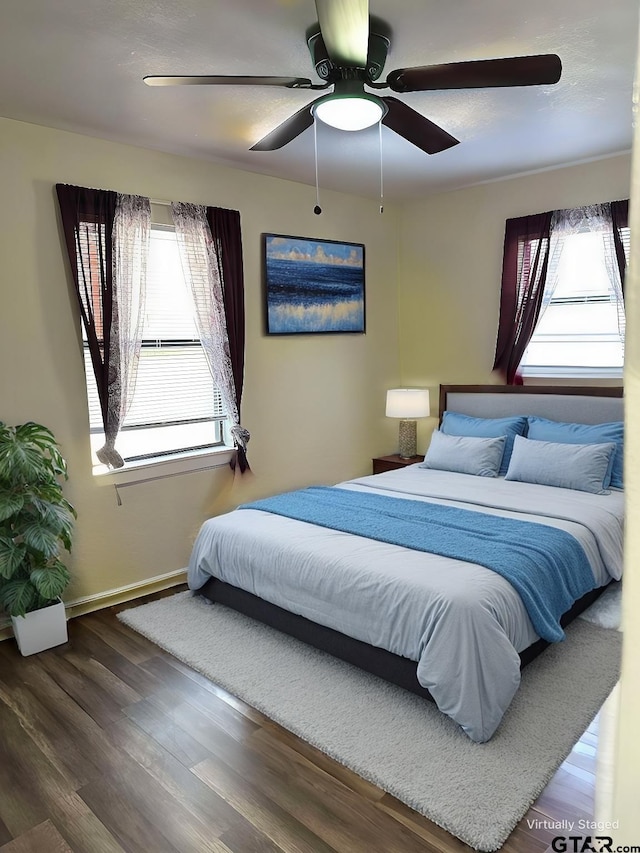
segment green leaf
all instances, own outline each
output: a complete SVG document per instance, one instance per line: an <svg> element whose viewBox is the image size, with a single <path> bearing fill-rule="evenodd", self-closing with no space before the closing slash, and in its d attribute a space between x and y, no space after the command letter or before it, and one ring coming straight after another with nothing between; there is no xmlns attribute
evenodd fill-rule
<svg viewBox="0 0 640 853"><path fill-rule="evenodd" d="M28 422L14 428L3 426L0 432L0 478L12 483L25 482L32 483L54 481L59 476L67 478L67 468L53 435L46 427L32 422Z"/></svg>
<svg viewBox="0 0 640 853"><path fill-rule="evenodd" d="M13 491L1 489L0 492L0 521L4 521L20 511L24 504L24 496Z"/></svg>
<svg viewBox="0 0 640 853"><path fill-rule="evenodd" d="M52 432L45 426L30 421L15 428L16 435L24 441L26 440L35 442L39 441L45 445L50 444L55 444L55 439Z"/></svg>
<svg viewBox="0 0 640 853"><path fill-rule="evenodd" d="M23 445L15 441L5 448L0 458L0 473L13 483L21 481L27 482L37 482L42 476L43 468L41 455L38 449L29 445Z"/></svg>
<svg viewBox="0 0 640 853"><path fill-rule="evenodd" d="M71 553L72 545L72 527L70 524L69 527L64 529L60 531L59 536L65 550Z"/></svg>
<svg viewBox="0 0 640 853"><path fill-rule="evenodd" d="M34 569L30 575L30 579L37 591L39 595L48 600L56 599L61 596L70 580L70 575L67 569L60 561L56 561L51 567Z"/></svg>
<svg viewBox="0 0 640 853"><path fill-rule="evenodd" d="M52 532L41 520L35 520L21 528L21 534L27 547L41 554L47 559L57 555L59 548L58 537L56 532Z"/></svg>
<svg viewBox="0 0 640 853"><path fill-rule="evenodd" d="M5 537L0 537L0 576L8 580L13 577L25 558L26 552L26 548L24 544L16 544L12 539Z"/></svg>
<svg viewBox="0 0 640 853"><path fill-rule="evenodd" d="M72 529L74 517L70 511L68 503L63 499L53 502L36 497L32 497L31 500L33 506L36 510L41 522L51 530L61 537L65 534L69 537Z"/></svg>
<svg viewBox="0 0 640 853"><path fill-rule="evenodd" d="M49 469L56 475L67 476L66 464L60 452L53 433L47 428L42 425L31 422L16 427L16 439L23 443L32 445L40 450L42 459Z"/></svg>
<svg viewBox="0 0 640 853"><path fill-rule="evenodd" d="M12 580L4 584L0 585L0 603L10 616L22 616L31 609L36 600L37 596L36 590L29 578L24 579Z"/></svg>
<svg viewBox="0 0 640 853"><path fill-rule="evenodd" d="M56 503L60 503L64 501L62 486L56 480L49 480L44 482L39 482L28 487L28 495L32 497L38 498Z"/></svg>

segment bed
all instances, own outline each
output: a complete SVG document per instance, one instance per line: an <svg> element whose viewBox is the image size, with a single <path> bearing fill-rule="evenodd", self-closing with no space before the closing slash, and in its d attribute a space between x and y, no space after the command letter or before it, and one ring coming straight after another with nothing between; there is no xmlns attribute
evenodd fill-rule
<svg viewBox="0 0 640 853"><path fill-rule="evenodd" d="M622 489L622 389L574 387L441 386L439 426L424 463L251 504L204 522L194 544L188 571L188 586L211 599L262 621L435 702L475 742L486 742L494 734L520 683L521 668L564 635L561 630L621 574L624 496ZM551 454L543 477L530 472L532 451ZM594 465L598 479L607 470L602 489L592 487ZM489 451L496 461L491 476L484 469ZM502 434L514 421L520 431L509 438ZM461 553L465 541L474 553Z"/></svg>

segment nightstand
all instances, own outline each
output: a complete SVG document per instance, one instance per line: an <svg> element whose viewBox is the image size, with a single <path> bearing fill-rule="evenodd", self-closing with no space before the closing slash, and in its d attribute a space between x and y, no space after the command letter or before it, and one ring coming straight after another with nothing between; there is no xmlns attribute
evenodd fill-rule
<svg viewBox="0 0 640 853"><path fill-rule="evenodd" d="M424 461L424 455L418 455L408 458L403 458L396 454L381 457L373 458L373 474L377 474L392 470L401 468Z"/></svg>

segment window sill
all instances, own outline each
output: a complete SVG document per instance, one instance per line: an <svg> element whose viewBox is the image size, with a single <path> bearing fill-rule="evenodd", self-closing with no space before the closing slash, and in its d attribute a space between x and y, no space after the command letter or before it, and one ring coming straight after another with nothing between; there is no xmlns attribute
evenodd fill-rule
<svg viewBox="0 0 640 853"><path fill-rule="evenodd" d="M226 446L175 454L158 459L139 462L125 463L124 467L117 469L109 469L102 465L98 465L93 467L94 482L99 485L116 486L132 485L146 481L150 481L183 474L223 467L229 464L234 452L232 448Z"/></svg>
<svg viewBox="0 0 640 853"><path fill-rule="evenodd" d="M613 379L622 380L623 376L623 368L572 367L532 366L527 367L522 367L518 371L523 378L534 378L573 379Z"/></svg>

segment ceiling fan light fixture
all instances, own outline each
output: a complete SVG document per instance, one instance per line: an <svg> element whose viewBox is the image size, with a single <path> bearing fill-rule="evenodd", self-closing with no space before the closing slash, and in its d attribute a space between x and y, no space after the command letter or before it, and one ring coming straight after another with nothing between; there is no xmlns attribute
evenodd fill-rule
<svg viewBox="0 0 640 853"><path fill-rule="evenodd" d="M329 95L318 100L313 106L313 114L324 123L341 130L352 131L359 131L379 123L386 113L387 109L383 101L374 96L361 93L357 95Z"/></svg>

